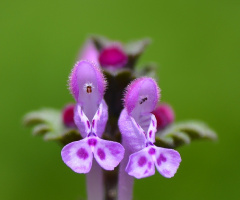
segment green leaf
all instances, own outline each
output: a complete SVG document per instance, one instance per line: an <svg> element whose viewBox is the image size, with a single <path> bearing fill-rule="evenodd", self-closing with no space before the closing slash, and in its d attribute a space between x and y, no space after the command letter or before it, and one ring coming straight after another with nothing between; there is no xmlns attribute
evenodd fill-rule
<svg viewBox="0 0 240 200"><path fill-rule="evenodd" d="M62 120L61 110L49 109L45 108L40 110L31 112L25 115L23 119L23 122L25 126L33 126L33 130L32 131L33 135L42 135L44 139L44 140L48 141L53 140L57 141L64 145L77 140L81 139L80 133L75 129L66 127L63 123Z"/></svg>
<svg viewBox="0 0 240 200"><path fill-rule="evenodd" d="M130 42L126 44L124 49L127 54L132 56L136 56L142 53L145 49L151 42L152 41L148 38L146 38L139 40Z"/></svg>
<svg viewBox="0 0 240 200"><path fill-rule="evenodd" d="M92 35L90 38L90 40L92 40L97 49L100 51L106 46L107 46L112 43L111 42L111 41L106 38L106 37L98 35Z"/></svg>
<svg viewBox="0 0 240 200"><path fill-rule="evenodd" d="M157 71L158 65L155 63L147 63L140 67L140 70L136 69L135 72L136 76L138 77L145 76L155 78L153 79L158 80Z"/></svg>
<svg viewBox="0 0 240 200"><path fill-rule="evenodd" d="M32 130L33 135L41 135L42 133L42 135L47 133L51 131L50 127L48 125L44 124L40 124L35 126L34 125L33 132Z"/></svg>
<svg viewBox="0 0 240 200"><path fill-rule="evenodd" d="M126 67L132 68L135 67L137 61L141 55L145 50L148 45L150 44L151 40L149 38L145 38L145 39L140 40L127 43L124 48L126 53L128 56L128 64L127 62Z"/></svg>
<svg viewBox="0 0 240 200"><path fill-rule="evenodd" d="M175 148L185 144L189 144L194 140L200 140L198 139L205 140L209 140L213 141L217 139L217 136L215 132L205 124L203 122L197 121L186 121L188 122L183 122L174 124L162 131L159 131L156 135L156 143L154 143L158 146L170 148Z"/></svg>

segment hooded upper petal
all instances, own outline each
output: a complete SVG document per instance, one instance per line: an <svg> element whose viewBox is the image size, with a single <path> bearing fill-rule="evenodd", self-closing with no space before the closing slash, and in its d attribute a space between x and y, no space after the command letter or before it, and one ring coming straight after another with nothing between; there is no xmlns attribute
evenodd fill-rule
<svg viewBox="0 0 240 200"><path fill-rule="evenodd" d="M103 75L99 68L97 67L92 63L88 61L81 61L77 62L73 69L69 79L69 88L74 97L77 102L82 108L88 118L88 119L92 119L98 108L103 98L106 86L106 83Z"/></svg>
<svg viewBox="0 0 240 200"><path fill-rule="evenodd" d="M160 95L160 89L159 89L155 80L151 78L143 77L144 78L139 78L135 80L127 87L124 100L125 107L127 110L129 115L130 115L136 118L137 117L141 115L148 114L153 111L159 99Z"/></svg>

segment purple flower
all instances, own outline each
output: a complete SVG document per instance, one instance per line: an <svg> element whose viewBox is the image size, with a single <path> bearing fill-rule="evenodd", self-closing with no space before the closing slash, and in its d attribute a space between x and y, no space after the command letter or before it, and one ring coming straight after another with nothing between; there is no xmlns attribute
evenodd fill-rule
<svg viewBox="0 0 240 200"><path fill-rule="evenodd" d="M84 47L82 48L80 53L78 57L78 60L86 60L96 64L98 67L99 65L99 60L98 62L99 53L92 40L90 39L88 39L85 43Z"/></svg>
<svg viewBox="0 0 240 200"><path fill-rule="evenodd" d="M173 123L174 119L175 119L175 115L173 110L171 106L167 104L161 104L159 105L158 105L152 113L154 114L157 120L157 130L162 130L172 123Z"/></svg>
<svg viewBox="0 0 240 200"><path fill-rule="evenodd" d="M122 138L124 146L126 151L130 152L129 160L126 166L126 171L130 176L134 176L136 178L142 178L150 176L155 173L155 165L160 174L165 177L169 178L173 177L177 170L181 161L180 154L176 151L172 149L161 148L154 145L155 139L155 135L157 128L157 122L155 116L151 113L154 109L157 104L160 94L160 90L155 82L152 78L148 78L144 77L135 80L128 86L124 100L125 106L120 116L119 123L119 127L122 134Z"/></svg>
<svg viewBox="0 0 240 200"><path fill-rule="evenodd" d="M104 77L99 68L95 66L90 62L86 61L80 61L75 66L70 76L69 82L70 90L77 103L74 110L74 120L81 134L84 139L74 142L68 144L63 148L61 153L64 163L77 173L87 173L91 170L93 156L94 156L99 165L106 170L113 170L121 161L124 155L124 149L122 145L118 143L101 139L100 138L103 134L108 117L108 109L103 97L106 86Z"/></svg>

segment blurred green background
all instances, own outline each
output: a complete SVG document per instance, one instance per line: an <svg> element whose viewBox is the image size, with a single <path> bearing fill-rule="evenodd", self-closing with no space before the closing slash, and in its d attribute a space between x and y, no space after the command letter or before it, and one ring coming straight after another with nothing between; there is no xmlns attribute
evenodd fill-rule
<svg viewBox="0 0 240 200"><path fill-rule="evenodd" d="M239 58L240 46L240 1L234 0L181 0L161 1L93 0L47 0L38 1L26 0L18 1L0 0L0 126L0 152L0 200L13 200L17 199L32 200L54 199L63 200L76 200L80 197L86 197L84 175L75 174L62 162L60 154L61 149L55 142L43 142L41 137L32 137L29 130L22 127L22 117L26 112L44 107L62 108L64 104L73 100L67 89L67 79L76 57L77 53L87 36L92 33L101 34L110 38L125 41L147 37L151 37L153 41L138 64L154 61L159 65L158 72L160 79L159 83L162 90L162 100L171 103L176 111L177 121L192 119L198 119L206 122L219 134L219 140L215 143L198 141L179 149L183 160L175 177L167 180L158 174L135 182L134 195L136 200L153 199L189 200L196 199L202 200L223 199L240 200L240 165L239 152L240 131L239 118L240 108L239 104L240 92L240 62Z"/></svg>

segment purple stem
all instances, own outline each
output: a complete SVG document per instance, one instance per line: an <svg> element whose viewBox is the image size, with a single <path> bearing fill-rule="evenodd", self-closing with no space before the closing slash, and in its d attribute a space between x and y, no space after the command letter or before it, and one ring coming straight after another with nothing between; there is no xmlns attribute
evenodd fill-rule
<svg viewBox="0 0 240 200"><path fill-rule="evenodd" d="M103 200L104 194L103 174L103 170L102 169L95 160L94 158L93 160L92 167L90 172L86 175L87 187L87 194L88 200Z"/></svg>
<svg viewBox="0 0 240 200"><path fill-rule="evenodd" d="M118 200L132 200L133 186L134 181L134 177L128 175L125 171L125 169L127 165L129 158L129 157L131 153L127 147L128 146L124 145L124 141L123 139L123 144L125 148L125 154L123 159L121 163L120 164L119 173L118 190Z"/></svg>

